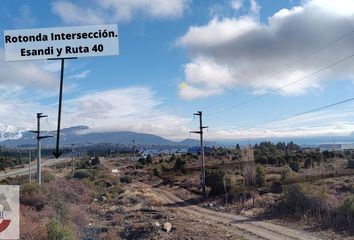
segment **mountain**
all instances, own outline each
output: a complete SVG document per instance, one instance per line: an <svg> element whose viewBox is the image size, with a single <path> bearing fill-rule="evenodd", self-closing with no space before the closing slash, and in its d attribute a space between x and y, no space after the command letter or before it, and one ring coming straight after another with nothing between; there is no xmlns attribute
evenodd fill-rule
<svg viewBox="0 0 354 240"><path fill-rule="evenodd" d="M0 124L0 142L2 142L11 139L20 139L26 131L27 133L28 131L28 129L24 128L19 128L14 126L8 125Z"/></svg>
<svg viewBox="0 0 354 240"><path fill-rule="evenodd" d="M74 127L66 128L61 130L61 135L60 142L61 146L71 146L72 144L87 145L92 145L104 143L117 144L121 144L126 146L130 145L132 140L134 139L137 145L150 146L158 145L161 146L178 146L182 147L199 146L199 140L187 139L180 142L176 142L168 140L156 135L143 133L139 133L127 131L113 132L93 132L86 126L76 126ZM1 142L2 145L10 147L21 147L36 146L36 134L27 131L23 133L21 137L17 139L9 139ZM43 135L53 136L53 138L42 139L42 145L45 147L54 147L56 139L56 131L44 131L40 134Z"/></svg>

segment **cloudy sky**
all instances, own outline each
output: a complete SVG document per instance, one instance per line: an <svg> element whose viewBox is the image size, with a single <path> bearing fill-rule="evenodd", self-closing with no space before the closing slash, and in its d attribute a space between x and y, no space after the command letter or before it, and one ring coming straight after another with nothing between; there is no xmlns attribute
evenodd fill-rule
<svg viewBox="0 0 354 240"><path fill-rule="evenodd" d="M66 61L63 123L63 127L78 125L87 125L95 131L127 130L156 134L171 139L182 139L190 137L189 132L198 126L198 120L193 118L193 112L200 110L205 114L204 123L210 127L205 136L210 139L229 139L271 137L286 137L330 135L350 135L354 130L354 101L350 100L337 105L331 105L354 97L354 0L176 0L68 0L48 1L2 0L0 7L0 30L105 24L118 24L120 36L120 56L85 58ZM60 66L58 61L4 62L3 36L0 42L0 123L29 128L35 128L35 114L42 111L50 116L43 123L45 129L54 130L56 126Z"/></svg>

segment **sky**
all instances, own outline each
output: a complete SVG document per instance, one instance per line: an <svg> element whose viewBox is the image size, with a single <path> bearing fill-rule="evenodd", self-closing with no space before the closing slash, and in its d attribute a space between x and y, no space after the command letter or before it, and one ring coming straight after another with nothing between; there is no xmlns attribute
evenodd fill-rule
<svg viewBox="0 0 354 240"><path fill-rule="evenodd" d="M86 125L93 131L131 131L156 134L172 140L199 137L188 133L199 128L199 120L192 115L197 111L203 111L203 124L209 126L205 139L236 139L280 137L285 138L315 136L348 136L354 131L354 81L354 0L348 0L168 0L64 0L50 1L2 0L0 6L0 21L1 35L4 30L19 29L94 25L101 24L118 24L120 56L81 58L65 61L62 127ZM36 127L36 112L42 112L48 115L48 119L42 119L43 130L56 130L60 67L60 61L31 61L5 62L3 36L0 40L0 124L32 129ZM334 104L348 99L352 100L339 104Z"/></svg>

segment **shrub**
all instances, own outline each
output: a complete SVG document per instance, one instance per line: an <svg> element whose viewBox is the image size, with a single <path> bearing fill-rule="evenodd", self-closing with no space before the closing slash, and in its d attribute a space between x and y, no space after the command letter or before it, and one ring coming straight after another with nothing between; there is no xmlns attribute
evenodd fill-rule
<svg viewBox="0 0 354 240"><path fill-rule="evenodd" d="M205 181L206 185L207 186L211 188L210 193L211 196L215 196L217 195L224 194L225 193L224 178L226 174L224 171L220 170L215 170L213 171L206 171L206 177Z"/></svg>
<svg viewBox="0 0 354 240"><path fill-rule="evenodd" d="M146 158L146 162L147 164L151 164L152 162L152 158L150 154L148 154Z"/></svg>
<svg viewBox="0 0 354 240"><path fill-rule="evenodd" d="M91 165L94 166L101 164L100 163L99 157L98 156L94 156L96 157L91 161Z"/></svg>
<svg viewBox="0 0 354 240"><path fill-rule="evenodd" d="M162 174L162 170L161 167L157 166L159 167L155 167L153 170L154 175L158 177Z"/></svg>
<svg viewBox="0 0 354 240"><path fill-rule="evenodd" d="M121 177L120 180L122 183L131 183L132 182L132 178L130 176L126 175L125 175Z"/></svg>
<svg viewBox="0 0 354 240"><path fill-rule="evenodd" d="M348 160L347 165L348 168L350 169L354 169L354 160L352 159L353 160Z"/></svg>
<svg viewBox="0 0 354 240"><path fill-rule="evenodd" d="M42 174L42 180L44 183L48 183L55 180L55 176L49 172L48 171L44 171Z"/></svg>
<svg viewBox="0 0 354 240"><path fill-rule="evenodd" d="M0 185L10 185L11 183L9 179L7 178L2 179L0 181Z"/></svg>
<svg viewBox="0 0 354 240"><path fill-rule="evenodd" d="M53 219L46 225L47 228L48 240L75 240L75 235L71 229L69 227L62 224L57 220Z"/></svg>
<svg viewBox="0 0 354 240"><path fill-rule="evenodd" d="M286 183L293 183L293 182L295 178L295 174L292 170L287 164L282 170L281 173L281 181L283 184Z"/></svg>
<svg viewBox="0 0 354 240"><path fill-rule="evenodd" d="M186 174L187 170L187 162L186 160L179 157L176 160L175 165L175 169L176 171L180 171L184 174Z"/></svg>
<svg viewBox="0 0 354 240"><path fill-rule="evenodd" d="M299 162L293 161L292 160L289 164L289 167L293 170L291 171L298 172L300 170L300 166Z"/></svg>
<svg viewBox="0 0 354 240"><path fill-rule="evenodd" d="M340 207L340 211L342 212L346 219L347 224L351 227L354 219L354 195L352 194L346 198Z"/></svg>
<svg viewBox="0 0 354 240"><path fill-rule="evenodd" d="M233 175L225 174L224 178L223 179L223 184L225 195L225 202L235 200L240 197L240 193L243 193L244 189L244 186L236 179L235 175Z"/></svg>
<svg viewBox="0 0 354 240"><path fill-rule="evenodd" d="M88 170L84 169L80 169L76 171L75 172L73 177L79 179L92 179L92 175Z"/></svg>
<svg viewBox="0 0 354 240"><path fill-rule="evenodd" d="M44 208L48 201L48 200L47 196L43 193L38 185L33 183L32 184L26 183L28 184L24 184L21 190L21 194L20 201L23 205L32 207L38 211L40 211Z"/></svg>
<svg viewBox="0 0 354 240"><path fill-rule="evenodd" d="M78 168L81 169L86 169L91 167L90 159L91 161L91 159L87 157L83 157L85 158L80 159Z"/></svg>
<svg viewBox="0 0 354 240"><path fill-rule="evenodd" d="M277 194L282 192L283 191L283 187L280 181L278 180L274 180L276 181L272 181L274 182L272 183L270 191L273 193L277 193Z"/></svg>
<svg viewBox="0 0 354 240"><path fill-rule="evenodd" d="M256 170L256 182L257 186L264 186L265 184L265 179L266 181L265 176L266 176L264 168L260 165L257 165Z"/></svg>
<svg viewBox="0 0 354 240"><path fill-rule="evenodd" d="M168 162L171 162L176 160L176 155L173 153L169 159Z"/></svg>
<svg viewBox="0 0 354 240"><path fill-rule="evenodd" d="M50 193L49 198L54 202L61 198L66 202L78 204L91 202L93 197L93 192L92 188L88 186L85 182L85 180L71 179L70 181L63 179L59 179L56 183L52 182L53 183L48 184L48 190Z"/></svg>
<svg viewBox="0 0 354 240"><path fill-rule="evenodd" d="M139 158L138 161L140 164L145 165L146 163L146 159L144 158Z"/></svg>
<svg viewBox="0 0 354 240"><path fill-rule="evenodd" d="M308 169L309 168L313 168L314 166L314 161L310 158L306 158L304 164L304 168Z"/></svg>
<svg viewBox="0 0 354 240"><path fill-rule="evenodd" d="M246 166L243 170L244 185L247 187L250 187L255 185L256 183L256 178L255 171L253 167Z"/></svg>
<svg viewBox="0 0 354 240"><path fill-rule="evenodd" d="M325 195L323 191L311 185L299 184L294 184L289 186L285 187L283 196L280 205L282 209L281 213L288 214L293 216L298 217L305 215L309 215L316 216L322 211L326 210L325 203Z"/></svg>

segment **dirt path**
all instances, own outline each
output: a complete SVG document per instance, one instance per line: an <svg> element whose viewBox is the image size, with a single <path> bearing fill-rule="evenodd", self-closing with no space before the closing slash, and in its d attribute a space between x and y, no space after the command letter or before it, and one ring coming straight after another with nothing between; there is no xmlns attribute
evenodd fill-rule
<svg viewBox="0 0 354 240"><path fill-rule="evenodd" d="M168 191L155 188L151 188L161 199L166 205L173 208L177 208L200 219L212 224L218 225L223 228L227 227L227 229L233 228L235 229L235 233L240 234L246 238L251 240L258 239L281 240L300 240L304 239L309 240L317 240L321 239L303 231L295 230L263 221L258 221L242 216L213 211L185 202L174 194Z"/></svg>

